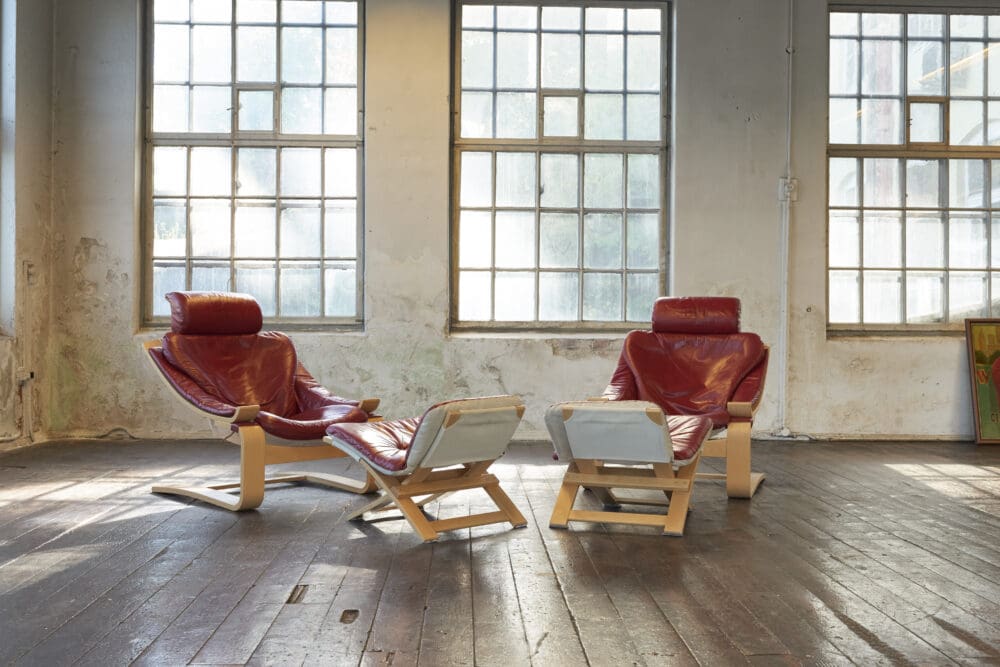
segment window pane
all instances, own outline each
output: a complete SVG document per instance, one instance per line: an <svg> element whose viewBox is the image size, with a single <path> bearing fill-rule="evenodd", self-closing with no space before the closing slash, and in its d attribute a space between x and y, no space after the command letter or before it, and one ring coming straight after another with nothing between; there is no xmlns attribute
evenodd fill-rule
<svg viewBox="0 0 1000 667"><path fill-rule="evenodd" d="M464 207L489 207L492 203L492 159L490 153L480 153L466 152L461 154L461 169L460 204Z"/></svg>
<svg viewBox="0 0 1000 667"><path fill-rule="evenodd" d="M269 148L239 148L238 153L237 196L273 196L276 192L276 150Z"/></svg>
<svg viewBox="0 0 1000 667"><path fill-rule="evenodd" d="M321 271L320 264L315 262L282 262L281 267L280 294L281 308L281 315L287 317L317 317L322 314L319 301L315 299L315 295L321 293Z"/></svg>
<svg viewBox="0 0 1000 667"><path fill-rule="evenodd" d="M319 196L321 192L321 181L320 148L284 148L281 152L280 183L280 191L283 196Z"/></svg>
<svg viewBox="0 0 1000 667"><path fill-rule="evenodd" d="M188 26L166 25L155 25L154 31L153 80L157 82L187 82L189 78L189 30Z"/></svg>
<svg viewBox="0 0 1000 667"><path fill-rule="evenodd" d="M584 139L599 140L622 140L624 133L624 96L609 94L586 94L584 100Z"/></svg>
<svg viewBox="0 0 1000 667"><path fill-rule="evenodd" d="M939 215L931 213L910 212L907 216L906 241L906 262L908 267L917 268L945 268L945 224Z"/></svg>
<svg viewBox="0 0 1000 667"><path fill-rule="evenodd" d="M660 39L658 35L630 35L627 39L627 69L628 75L627 86L629 90L640 91L660 91Z"/></svg>
<svg viewBox="0 0 1000 667"><path fill-rule="evenodd" d="M650 273L629 274L627 280L627 309L626 320L635 322L648 320L652 309L652 305L658 295L657 275Z"/></svg>
<svg viewBox="0 0 1000 667"><path fill-rule="evenodd" d="M349 317L357 315L357 272L355 263L351 262L328 264L324 272L325 290L325 301L324 305L325 315L329 317Z"/></svg>
<svg viewBox="0 0 1000 667"><path fill-rule="evenodd" d="M533 213L525 212L499 211L496 214L495 237L495 266L499 268L531 268L535 266L535 219Z"/></svg>
<svg viewBox="0 0 1000 667"><path fill-rule="evenodd" d="M153 132L188 132L189 92L188 86L178 86L158 85L153 88Z"/></svg>
<svg viewBox="0 0 1000 667"><path fill-rule="evenodd" d="M629 208L659 208L660 193L659 188L659 160L657 155L631 154L628 158L628 181L627 204Z"/></svg>
<svg viewBox="0 0 1000 667"><path fill-rule="evenodd" d="M944 105L937 103L910 103L910 142L930 142L939 143L945 141L944 126Z"/></svg>
<svg viewBox="0 0 1000 667"><path fill-rule="evenodd" d="M496 98L497 129L497 138L534 138L536 134L536 95L532 93L497 93Z"/></svg>
<svg viewBox="0 0 1000 667"><path fill-rule="evenodd" d="M660 247L659 232L659 216L655 214L648 214L630 213L627 220L628 228L627 246L628 250L627 265L629 269L656 269L659 265L659 251Z"/></svg>
<svg viewBox="0 0 1000 667"><path fill-rule="evenodd" d="M587 90L598 90L621 91L624 86L624 39L622 35L587 34L585 38L585 83Z"/></svg>
<svg viewBox="0 0 1000 667"><path fill-rule="evenodd" d="M269 202L264 205L251 206L237 205L235 215L234 253L235 257L250 258L275 257L277 247L276 238L276 210L273 203Z"/></svg>
<svg viewBox="0 0 1000 667"><path fill-rule="evenodd" d="M274 82L276 78L276 29L272 27L245 26L237 28L237 77L240 81L251 82Z"/></svg>
<svg viewBox="0 0 1000 667"><path fill-rule="evenodd" d="M587 30L616 30L621 31L624 27L624 11L619 8L598 8L588 7L586 10L586 19L585 26Z"/></svg>
<svg viewBox="0 0 1000 667"><path fill-rule="evenodd" d="M154 231L153 246L154 257L186 257L186 208L183 200L154 201L153 212Z"/></svg>
<svg viewBox="0 0 1000 667"><path fill-rule="evenodd" d="M195 147L190 150L191 168L191 194L197 196L201 195L214 196L227 196L231 195L232 177L231 152L229 148L215 147Z"/></svg>
<svg viewBox="0 0 1000 667"><path fill-rule="evenodd" d="M898 144L902 142L902 105L899 99L862 99L861 104L861 142L871 144Z"/></svg>
<svg viewBox="0 0 1000 667"><path fill-rule="evenodd" d="M492 264L492 222L490 213L483 211L462 211L460 215L459 240L459 268L490 268Z"/></svg>
<svg viewBox="0 0 1000 667"><path fill-rule="evenodd" d="M458 314L459 319L469 321L487 321L491 319L491 307L492 301L491 276L489 272L483 271L461 271L459 275Z"/></svg>
<svg viewBox="0 0 1000 667"><path fill-rule="evenodd" d="M859 41L852 39L830 39L829 70L830 95L855 95L859 94L858 79L858 59Z"/></svg>
<svg viewBox="0 0 1000 667"><path fill-rule="evenodd" d="M238 22L274 22L277 16L277 4L276 0L237 0L236 11L236 17ZM161 0L172 2L175 0Z"/></svg>
<svg viewBox="0 0 1000 667"><path fill-rule="evenodd" d="M945 74L944 65L943 44L938 41L911 41L907 45L908 50L907 67L907 90L910 95L942 95L944 91Z"/></svg>
<svg viewBox="0 0 1000 667"><path fill-rule="evenodd" d="M984 206L985 184L985 162L981 160L968 160L950 159L949 164L949 170L950 206L957 208L980 208Z"/></svg>
<svg viewBox="0 0 1000 667"><path fill-rule="evenodd" d="M584 205L588 208L620 208L623 203L623 156L619 154L586 154L584 160Z"/></svg>
<svg viewBox="0 0 1000 667"><path fill-rule="evenodd" d="M529 272L497 272L495 279L495 320L500 321L529 321L535 319L535 295L534 274Z"/></svg>
<svg viewBox="0 0 1000 667"><path fill-rule="evenodd" d="M557 273L541 272L539 276L539 316L540 320L557 321L573 321L579 319L579 276L575 273Z"/></svg>
<svg viewBox="0 0 1000 667"><path fill-rule="evenodd" d="M662 29L661 18L661 11L658 9L630 9L627 10L627 26L629 31L654 31L658 32Z"/></svg>
<svg viewBox="0 0 1000 667"><path fill-rule="evenodd" d="M579 217L575 214L553 213L542 213L540 217L540 266L544 268L573 268L579 266Z"/></svg>
<svg viewBox="0 0 1000 667"><path fill-rule="evenodd" d="M831 99L829 103L829 141L833 144L850 144L859 142L860 130L860 113L857 99Z"/></svg>
<svg viewBox="0 0 1000 667"><path fill-rule="evenodd" d="M901 32L901 14L870 13L861 13L861 25L862 35L867 37L876 36L899 36Z"/></svg>
<svg viewBox="0 0 1000 667"><path fill-rule="evenodd" d="M352 201L339 201L325 208L325 216L324 253L326 257L355 257L357 253L357 228L358 224L356 204Z"/></svg>
<svg viewBox="0 0 1000 667"><path fill-rule="evenodd" d="M942 205L941 190L941 162L937 160L906 160L906 205L910 207L926 207L937 208Z"/></svg>
<svg viewBox="0 0 1000 667"><path fill-rule="evenodd" d="M354 198L357 194L357 150L353 148L331 149L325 150L325 194L329 197L347 197Z"/></svg>
<svg viewBox="0 0 1000 667"><path fill-rule="evenodd" d="M865 323L886 324L901 323L901 276L900 272L878 271L864 271L864 319Z"/></svg>
<svg viewBox="0 0 1000 667"><path fill-rule="evenodd" d="M979 101L964 101L952 100L950 107L950 140L953 145L981 145L985 144L984 127L984 103Z"/></svg>
<svg viewBox="0 0 1000 667"><path fill-rule="evenodd" d="M235 265L236 291L248 293L257 300L265 317L274 317L276 313L276 302L275 295L276 273L274 262L238 261Z"/></svg>
<svg viewBox="0 0 1000 667"><path fill-rule="evenodd" d="M552 7L546 6L542 8L542 29L555 29L578 30L581 26L581 9L577 7Z"/></svg>
<svg viewBox="0 0 1000 667"><path fill-rule="evenodd" d="M315 0L282 0L281 4L282 10L282 18L283 22L294 23L320 23L322 20L322 12L323 8L321 3Z"/></svg>
<svg viewBox="0 0 1000 667"><path fill-rule="evenodd" d="M323 81L323 30L316 28L297 28L283 28L281 32L282 48L281 54L282 62L282 81L287 83L318 84Z"/></svg>
<svg viewBox="0 0 1000 667"><path fill-rule="evenodd" d="M952 321L959 321L965 318L974 317L985 317L988 313L987 286L987 274L983 272L951 272L949 282L949 316Z"/></svg>
<svg viewBox="0 0 1000 667"><path fill-rule="evenodd" d="M876 158L864 160L864 202L865 206L899 207L902 202L899 173L900 161L895 159L886 159Z"/></svg>
<svg viewBox="0 0 1000 667"><path fill-rule="evenodd" d="M497 6L497 26L500 28L533 29L537 27L537 9L533 7L503 6Z"/></svg>
<svg viewBox="0 0 1000 667"><path fill-rule="evenodd" d="M228 26L207 26L197 25L192 28L192 81L202 83L229 83L231 79L231 32Z"/></svg>
<svg viewBox="0 0 1000 667"><path fill-rule="evenodd" d="M320 208L301 204L297 206L283 206L281 210L280 239L280 257L305 257L316 256L321 245L321 219Z"/></svg>
<svg viewBox="0 0 1000 667"><path fill-rule="evenodd" d="M536 84L536 39L534 34L499 32L497 36L497 87L502 88L533 88Z"/></svg>
<svg viewBox="0 0 1000 667"><path fill-rule="evenodd" d="M986 222L984 218L976 216L969 217L953 215L949 221L949 265L954 268L985 268L987 264L987 255Z"/></svg>
<svg viewBox="0 0 1000 667"><path fill-rule="evenodd" d="M872 95L901 95L901 90L899 76L901 65L901 42L892 40L862 40L861 53L862 57L861 94Z"/></svg>
<svg viewBox="0 0 1000 667"><path fill-rule="evenodd" d="M860 287L858 271L830 271L829 278L829 323L860 323Z"/></svg>
<svg viewBox="0 0 1000 667"><path fill-rule="evenodd" d="M357 88L330 88L325 91L324 130L325 134L336 134L353 135L358 133L357 104Z"/></svg>
<svg viewBox="0 0 1000 667"><path fill-rule="evenodd" d="M461 136L469 138L493 137L493 97L492 93L463 92L461 98Z"/></svg>
<svg viewBox="0 0 1000 667"><path fill-rule="evenodd" d="M579 159L577 155L561 154L541 154L541 206L551 208L574 208L578 206L578 187Z"/></svg>
<svg viewBox="0 0 1000 667"><path fill-rule="evenodd" d="M831 206L858 206L858 160L854 158L829 158L829 197Z"/></svg>
<svg viewBox="0 0 1000 667"><path fill-rule="evenodd" d="M243 131L272 131L274 124L274 99L272 91L239 91L239 129Z"/></svg>
<svg viewBox="0 0 1000 667"><path fill-rule="evenodd" d="M911 14L907 17L908 27L908 34L911 39L915 37L931 37L940 38L944 37L944 18L942 15L922 14Z"/></svg>
<svg viewBox="0 0 1000 667"><path fill-rule="evenodd" d="M191 289L201 291L231 291L230 286L231 271L228 263L208 262L196 262L192 262L191 279Z"/></svg>
<svg viewBox="0 0 1000 667"><path fill-rule="evenodd" d="M493 33L467 30L462 32L462 51L461 72L463 88L490 88L493 84Z"/></svg>
<svg viewBox="0 0 1000 667"><path fill-rule="evenodd" d="M163 296L169 292L186 290L186 276L184 264L157 261L153 263L153 316L170 316L170 306Z"/></svg>
<svg viewBox="0 0 1000 667"><path fill-rule="evenodd" d="M856 267L860 265L860 226L859 215L857 211L849 211L835 210L830 212L829 227L829 266L834 267Z"/></svg>
<svg viewBox="0 0 1000 667"><path fill-rule="evenodd" d="M545 96L544 101L543 134L547 137L573 137L578 136L578 108L579 104L577 97L563 97Z"/></svg>
<svg viewBox="0 0 1000 667"><path fill-rule="evenodd" d="M658 141L660 137L660 125L661 115L659 95L636 94L626 95L627 102L626 139L632 141Z"/></svg>
<svg viewBox="0 0 1000 667"><path fill-rule="evenodd" d="M932 323L945 321L944 304L945 273L941 272L908 272L906 280L907 288L907 323Z"/></svg>
<svg viewBox="0 0 1000 667"><path fill-rule="evenodd" d="M210 133L229 133L231 124L231 91L230 87L214 86L194 86L191 93L192 107L192 131Z"/></svg>
<svg viewBox="0 0 1000 667"><path fill-rule="evenodd" d="M153 148L153 194L157 196L184 195L187 191L187 149L180 147L161 147Z"/></svg>
<svg viewBox="0 0 1000 667"><path fill-rule="evenodd" d="M587 214L584 218L584 268L596 269L622 268L622 216L618 214Z"/></svg>
<svg viewBox="0 0 1000 667"><path fill-rule="evenodd" d="M983 54L985 50L985 44L981 42L951 42L950 51L950 95L955 96L982 96L984 92L984 83Z"/></svg>
<svg viewBox="0 0 1000 667"><path fill-rule="evenodd" d="M535 203L536 184L535 171L535 153L497 153L496 160L496 205L508 207L533 207Z"/></svg>
<svg viewBox="0 0 1000 667"><path fill-rule="evenodd" d="M356 28L345 28L341 29L327 29L326 34L326 68L325 83L330 84L357 85L357 67L358 55L357 32Z"/></svg>
<svg viewBox="0 0 1000 667"><path fill-rule="evenodd" d="M293 134L320 134L322 130L322 90L318 88L285 88L282 93L281 128L284 133Z"/></svg>
<svg viewBox="0 0 1000 667"><path fill-rule="evenodd" d="M613 321L622 319L622 294L621 275L614 273L585 273L583 283L583 319L591 321Z"/></svg>
<svg viewBox="0 0 1000 667"><path fill-rule="evenodd" d="M575 89L580 87L580 35L543 33L541 40L542 56L541 69L542 87L547 88L566 88Z"/></svg>
<svg viewBox="0 0 1000 667"><path fill-rule="evenodd" d="M208 257L229 257L231 252L231 227L230 205L228 200L196 200L191 203L190 223L191 235L191 256Z"/></svg>
<svg viewBox="0 0 1000 667"><path fill-rule="evenodd" d="M863 219L863 259L865 267L890 268L902 267L902 221L898 212L865 212Z"/></svg>
<svg viewBox="0 0 1000 667"><path fill-rule="evenodd" d="M192 12L191 17L194 22L218 23L229 23L232 17L231 12L231 0L192 0L191 8Z"/></svg>

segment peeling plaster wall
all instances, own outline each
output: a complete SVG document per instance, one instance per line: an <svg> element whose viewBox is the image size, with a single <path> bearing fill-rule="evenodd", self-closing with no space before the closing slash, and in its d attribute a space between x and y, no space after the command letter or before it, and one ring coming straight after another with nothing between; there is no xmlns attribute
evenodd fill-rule
<svg viewBox="0 0 1000 667"><path fill-rule="evenodd" d="M906 434L932 438L969 435L960 339L827 340L825 334L825 1L796 1L794 158L801 198L792 210L792 263L788 277L780 272L781 218L776 189L785 166L787 3L770 0L676 0L671 275L674 294L729 294L743 298L745 325L774 346L780 340L780 290L792 284L787 425L798 433L852 436ZM368 0L365 140L366 330L352 333L294 333L303 362L330 390L347 395L381 396L387 417L417 415L433 401L457 396L511 392L523 394L529 406L519 437L543 437L542 410L551 402L599 393L615 367L621 336L448 335L449 234L450 0ZM49 437L101 435L119 427L139 437L194 437L208 433L202 421L170 397L141 355L140 343L161 333L138 331L140 256L137 181L140 164L138 6L136 0L55 1L53 209L50 336L46 366L44 428ZM759 435L777 430L779 376L772 375L757 425Z"/></svg>
<svg viewBox="0 0 1000 667"><path fill-rule="evenodd" d="M27 443L42 427L46 410L45 396L42 390L45 377L45 358L49 329L48 295L51 290L52 255L51 172L52 3L48 0L19 1L3 0L3 97L2 160L0 164L0 191L3 197L2 218L4 243L13 243L14 253L3 252L4 270L0 286L5 298L13 299L11 335L0 340L0 450ZM17 374L19 367L25 374L34 373L36 379L19 384Z"/></svg>

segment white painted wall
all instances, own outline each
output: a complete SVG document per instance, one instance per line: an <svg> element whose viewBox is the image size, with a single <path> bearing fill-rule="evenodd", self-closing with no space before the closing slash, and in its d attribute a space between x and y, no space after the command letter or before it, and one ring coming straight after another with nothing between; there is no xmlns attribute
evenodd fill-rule
<svg viewBox="0 0 1000 667"><path fill-rule="evenodd" d="M780 341L780 295L787 281L792 290L786 425L796 433L844 436L968 437L970 430L961 339L943 338L827 340L824 327L826 2L797 0L795 24L798 45L794 76L794 167L802 192L792 211L792 263L787 277L780 269L781 230L777 186L785 167L788 4L777 0L677 0L676 9L671 273L675 295L726 294L743 298L745 326L776 346ZM542 437L542 409L551 402L591 395L602 390L617 360L620 336L458 335L448 334L450 0L368 0L366 135L366 330L358 333L295 333L302 361L332 390L349 395L379 395L387 417L416 415L433 401L452 397L505 392L522 393L529 406L520 437ZM139 331L138 109L140 84L138 0L55 0L52 84L52 251L46 258L48 318L40 429L45 437L100 435L119 428L139 437L200 436L208 432L200 421L172 399L143 359L139 343L162 333ZM757 427L762 435L780 428L777 390L784 379L772 373ZM31 239L37 234L27 220L17 228Z"/></svg>

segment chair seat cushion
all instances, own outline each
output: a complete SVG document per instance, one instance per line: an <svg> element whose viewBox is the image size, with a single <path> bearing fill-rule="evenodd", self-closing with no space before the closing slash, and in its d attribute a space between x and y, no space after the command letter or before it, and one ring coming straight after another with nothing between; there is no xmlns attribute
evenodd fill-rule
<svg viewBox="0 0 1000 667"><path fill-rule="evenodd" d="M709 417L695 416L667 416L666 420L674 455L674 463L678 465L686 465L699 452L711 431L713 427L712 421Z"/></svg>
<svg viewBox="0 0 1000 667"><path fill-rule="evenodd" d="M421 418L416 417L389 421L356 423L342 423L329 426L326 431L327 435L352 448L359 456L387 471L397 472L405 469L407 464L407 453L417 429L421 422Z"/></svg>
<svg viewBox="0 0 1000 667"><path fill-rule="evenodd" d="M366 422L369 416L366 412L355 406L340 404L336 404L311 409L285 417L262 411L257 415L256 422L268 433L274 436L290 440L321 440L326 433L327 428L334 424L344 422Z"/></svg>

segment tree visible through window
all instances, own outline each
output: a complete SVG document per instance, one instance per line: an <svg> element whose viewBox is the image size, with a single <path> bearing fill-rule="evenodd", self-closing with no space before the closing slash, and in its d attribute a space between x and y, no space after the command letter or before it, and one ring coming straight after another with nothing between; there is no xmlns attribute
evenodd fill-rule
<svg viewBox="0 0 1000 667"><path fill-rule="evenodd" d="M666 3L623 4L582 2L547 5L460 3L456 41L456 92L454 233L455 237L453 319L460 324L496 326L500 324L616 323L647 320L652 302L664 289L665 248L666 119Z"/></svg>
<svg viewBox="0 0 1000 667"><path fill-rule="evenodd" d="M970 14L850 12L830 12L829 107L829 323L849 328L899 326L939 328L966 318L1000 314L1000 17Z"/></svg>
<svg viewBox="0 0 1000 667"><path fill-rule="evenodd" d="M269 318L355 322L360 318L360 149L359 2L350 1L284 0L154 0L149 25L149 44L146 202L147 316L167 315L163 293L179 289L243 291L254 295Z"/></svg>

